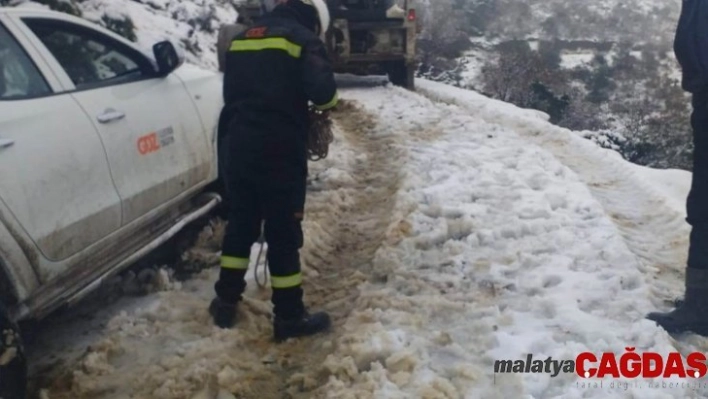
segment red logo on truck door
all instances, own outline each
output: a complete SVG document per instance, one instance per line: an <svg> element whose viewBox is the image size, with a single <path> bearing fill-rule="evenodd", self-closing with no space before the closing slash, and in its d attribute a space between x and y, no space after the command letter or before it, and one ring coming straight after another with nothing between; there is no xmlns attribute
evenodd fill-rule
<svg viewBox="0 0 708 399"><path fill-rule="evenodd" d="M161 148L158 142L158 138L157 133L154 132L149 134L139 137L137 143L138 150L141 155L144 155L158 151Z"/></svg>
<svg viewBox="0 0 708 399"><path fill-rule="evenodd" d="M140 154L144 155L156 152L162 148L171 144L175 141L173 127L168 127L158 131L149 133L138 138L137 143L137 148Z"/></svg>

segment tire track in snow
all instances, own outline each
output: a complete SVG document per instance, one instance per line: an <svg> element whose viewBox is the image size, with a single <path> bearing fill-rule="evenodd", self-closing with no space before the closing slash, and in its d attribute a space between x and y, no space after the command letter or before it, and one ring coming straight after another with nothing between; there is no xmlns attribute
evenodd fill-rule
<svg viewBox="0 0 708 399"><path fill-rule="evenodd" d="M356 155L350 172L350 178L330 180L321 177L331 171L314 166L311 172L312 184L309 192L304 225L306 241L302 252L303 270L306 275L304 284L306 305L313 310L321 309L329 312L333 320L333 334L288 341L278 349L280 358L287 359L274 373L273 380L262 380L250 389L254 398L279 397L310 397L309 391L323 383L313 371L318 370L333 349L332 341L344 323L359 295L358 285L369 279L375 254L385 238L401 180L400 167L404 153L395 147L395 137L372 135L376 123L375 117L344 100L334 116L337 129ZM281 389L276 396L266 396L263 392L271 392L274 385ZM339 156L335 152L331 157Z"/></svg>
<svg viewBox="0 0 708 399"><path fill-rule="evenodd" d="M652 294L649 299L656 310L671 310L677 298L683 296L690 226L685 220L685 213L677 210L674 204L628 166L626 161L615 151L601 148L592 142L567 129L550 124L534 110L523 110L511 104L489 99L477 93L461 89L442 87L434 82L420 81L417 92L433 101L461 108L488 123L496 124L513 131L521 137L549 152L564 165L575 173L602 207L621 235L628 248L639 260L639 265ZM687 333L680 336L669 336L669 340L676 349L684 354L708 350L708 337Z"/></svg>
<svg viewBox="0 0 708 399"><path fill-rule="evenodd" d="M683 280L687 252L689 228L682 215L669 205L665 199L630 169L616 152L599 148L593 143L567 130L529 116L520 115L519 109L507 103L494 104L488 99L462 98L437 90L435 86L422 81L418 91L432 100L462 107L474 115L490 123L494 123L511 129L530 142L543 148L551 153L585 182L593 195L601 204L622 235L628 247L642 262L646 268L643 272L651 276L655 305L666 307L666 302L671 301L682 294ZM490 105L498 105L506 110L491 108ZM469 96L480 96L474 92Z"/></svg>

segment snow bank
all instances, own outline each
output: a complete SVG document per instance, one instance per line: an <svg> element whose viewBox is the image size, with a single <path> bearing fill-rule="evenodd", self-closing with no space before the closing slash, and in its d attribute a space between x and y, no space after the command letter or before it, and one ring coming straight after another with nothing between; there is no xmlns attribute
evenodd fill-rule
<svg viewBox="0 0 708 399"><path fill-rule="evenodd" d="M576 173L602 205L606 213L617 226L630 249L640 260L645 281L651 285L652 293L651 299L655 306L667 310L676 298L683 295L684 276L690 227L686 222L684 206L678 202L685 202L685 196L672 190L677 196L667 197L665 185L653 179L647 179L647 173L642 173L642 169L624 160L617 152L607 149L600 149L591 141L581 137L587 132L573 132L544 122L530 116L526 111L512 105L492 100L478 94L426 81L418 81L419 89L427 95L445 102L458 105L474 116L514 131L531 143L541 146ZM679 185L686 194L688 185L688 176L684 173L683 184ZM661 171L652 171L653 176L661 175Z"/></svg>
<svg viewBox="0 0 708 399"><path fill-rule="evenodd" d="M685 214L686 210L686 199L690 191L692 174L687 171L675 169L664 170L645 167L638 165L629 163L639 176L661 194L675 211L680 213Z"/></svg>
<svg viewBox="0 0 708 399"><path fill-rule="evenodd" d="M664 299L682 292L682 276L685 263L688 232L690 228L685 221L685 212L676 201L685 201L685 196L673 190L674 195L667 197L664 185L652 179L647 179L647 173L641 173L642 169L626 161L615 151L598 147L593 142L582 137L586 132L575 132L540 121L527 111L513 105L489 99L479 94L427 81L419 81L420 91L437 100L458 105L485 121L499 125L516 132L529 142L543 147L577 174L601 203L606 212L619 227L631 250L642 259L644 265L650 268L647 279L662 278L655 287L658 291L656 297ZM686 193L687 175L683 175L682 191ZM652 175L661 176L661 171L653 171ZM654 231L653 236L646 236L646 231Z"/></svg>
<svg viewBox="0 0 708 399"><path fill-rule="evenodd" d="M646 283L641 262L631 252L618 228L582 180L548 151L532 144L507 127L469 115L457 106L438 106L399 89L351 90L346 93L380 115L379 134L396 134L409 154L404 166L407 176L396 202L405 217L393 221L388 242L399 242L379 249L375 261L376 279L361 288L362 292L335 345L335 349L320 372L329 374L329 381L321 391L328 397L445 398L561 397L566 398L685 397L691 390L632 388L624 392L609 387L588 389L579 386L573 374L553 378L547 375L493 375L493 360L524 358L528 352L539 358L572 359L581 351L622 353L627 346L636 346L638 351L669 352L675 350L667 333L642 317L653 308L650 286ZM475 108L516 125L522 117L527 124L542 123L537 115L470 93ZM436 134L422 135L414 133L434 125ZM604 151L590 144L586 151Z"/></svg>

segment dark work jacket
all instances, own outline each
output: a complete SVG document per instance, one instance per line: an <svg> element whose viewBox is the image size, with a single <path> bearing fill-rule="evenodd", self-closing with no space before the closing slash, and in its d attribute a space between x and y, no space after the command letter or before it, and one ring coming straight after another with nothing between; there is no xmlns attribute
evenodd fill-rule
<svg viewBox="0 0 708 399"><path fill-rule="evenodd" d="M223 87L224 105L220 120L220 136L228 136L229 171L235 167L244 172L271 174L289 168L306 169L307 157L307 132L309 128L308 100L322 110L334 107L338 100L333 70L323 43L315 33L305 28L298 20L299 16L286 6L279 6L247 30L236 35L227 53Z"/></svg>
<svg viewBox="0 0 708 399"><path fill-rule="evenodd" d="M682 85L683 89L694 94L708 91L708 0L683 0L680 17L674 41L674 51L682 70Z"/></svg>

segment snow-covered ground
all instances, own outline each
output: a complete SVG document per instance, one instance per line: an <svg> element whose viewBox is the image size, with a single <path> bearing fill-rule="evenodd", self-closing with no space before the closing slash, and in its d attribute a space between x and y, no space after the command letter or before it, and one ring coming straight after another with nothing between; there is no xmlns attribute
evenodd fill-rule
<svg viewBox="0 0 708 399"><path fill-rule="evenodd" d="M308 304L332 313L336 324L332 333L278 345L270 343L269 291L259 289L252 274L237 329L220 330L212 326L206 311L218 269L209 269L181 285L167 286L165 291L111 306L116 315L105 323L76 322L89 336L45 333L46 346L55 340L76 357L54 366L38 367L45 398L156 398L228 398L314 397L327 398L666 398L705 397L705 393L675 388L581 388L575 375L493 374L493 361L522 359L530 352L537 358L572 359L582 351L623 353L628 345L640 352L686 352L707 347L705 340L692 335L677 342L642 316L680 294L688 228L682 206L691 176L685 172L648 170L628 164L612 151L600 149L577 134L548 124L544 115L488 99L476 93L419 80L419 94L379 84L375 79L341 78L344 108L336 114L336 137L327 160L312 165L305 229L303 256Z"/></svg>
<svg viewBox="0 0 708 399"><path fill-rule="evenodd" d="M213 327L206 312L218 270L214 267L181 284L164 284L161 291L141 298L123 298L106 306L94 304L70 317L47 322L31 349L34 385L43 388L43 399L206 398L279 398L288 394L295 398L519 398L706 397L706 393L674 388L580 388L574 375L493 375L493 360L522 358L529 352L540 358L570 359L582 351L622 353L627 346L663 353L708 348L705 340L691 335L677 342L642 316L649 310L668 307L666 302L681 294L688 233L683 206L691 175L680 171L655 171L626 163L616 153L600 149L575 133L547 124L547 115L491 100L478 94L420 80L418 94L380 85L376 79L343 79L342 97L353 103L336 115L337 137L327 160L312 165L303 254L308 304L331 311L336 323L333 333L276 346L270 342L269 291L259 289L252 272L238 328L226 331ZM86 18L99 22L105 16L117 21L130 16L140 44L146 48L159 39L176 38L189 48L188 61L210 68L215 68L215 28L236 18L229 1L87 0L78 3ZM473 84L483 57L471 53L468 81ZM602 10L612 10L610 2L604 1Z"/></svg>
<svg viewBox="0 0 708 399"><path fill-rule="evenodd" d="M627 164L635 170L639 177L649 184L656 190L660 192L670 206L678 213L685 213L686 209L686 197L690 190L691 182L691 173L683 170L661 170L649 168L634 164Z"/></svg>

